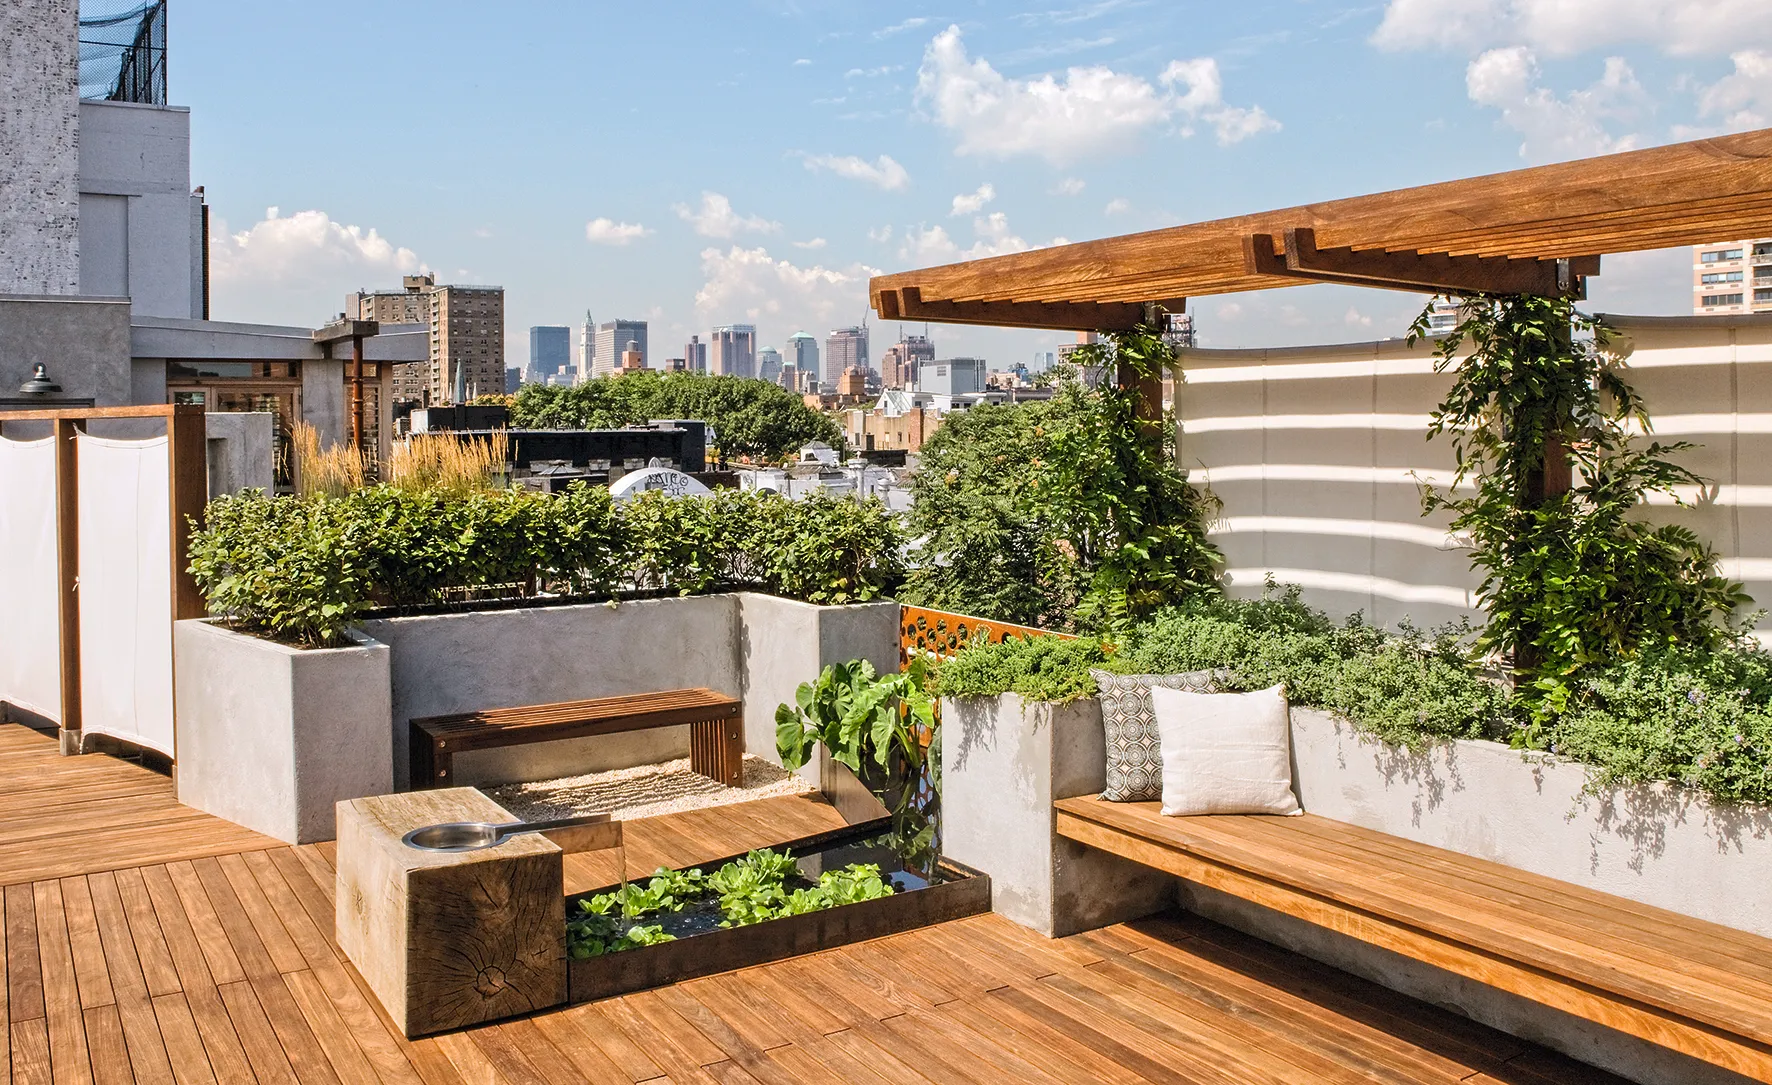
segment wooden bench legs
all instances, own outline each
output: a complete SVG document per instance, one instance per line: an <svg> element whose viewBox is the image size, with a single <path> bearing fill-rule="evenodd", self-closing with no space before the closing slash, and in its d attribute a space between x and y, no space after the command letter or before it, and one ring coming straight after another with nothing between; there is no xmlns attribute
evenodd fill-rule
<svg viewBox="0 0 1772 1085"><path fill-rule="evenodd" d="M691 723L691 769L726 786L738 786L742 778L743 744L743 720L737 716L725 719Z"/></svg>

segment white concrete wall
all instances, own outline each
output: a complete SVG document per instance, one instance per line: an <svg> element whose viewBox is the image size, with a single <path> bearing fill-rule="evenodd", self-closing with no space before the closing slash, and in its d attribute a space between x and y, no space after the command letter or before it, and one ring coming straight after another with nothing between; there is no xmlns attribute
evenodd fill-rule
<svg viewBox="0 0 1772 1085"><path fill-rule="evenodd" d="M105 101L80 102L79 187L81 206L81 293L111 294L121 282L139 315L195 319L201 316L200 268L193 269L194 254L201 256L200 220L193 213L190 179L190 112L188 108ZM115 209L119 199L127 203L124 212Z"/></svg>
<svg viewBox="0 0 1772 1085"><path fill-rule="evenodd" d="M743 690L736 647L740 637L738 597L721 596L475 612L377 620L364 624L366 635L392 648L392 723L397 781L406 787L409 764L408 726L412 718L494 708L702 686L737 697ZM455 759L456 780L463 785L539 779L663 761L688 755L688 727L464 753Z"/></svg>
<svg viewBox="0 0 1772 1085"><path fill-rule="evenodd" d="M942 854L990 875L993 911L1050 936L1061 936L1151 914L1174 903L1174 878L1055 835L1053 803L1059 799L1099 793L1105 785L1106 749L1099 701L1086 699L1062 705L1032 702L1012 694L997 697L942 700Z"/></svg>
<svg viewBox="0 0 1772 1085"><path fill-rule="evenodd" d="M1454 464L1449 440L1425 440L1429 416L1451 385L1452 376L1434 373L1431 345L1388 342L1263 350L1185 350L1180 354L1187 380L1177 388L1181 464L1225 502L1211 538L1222 548L1235 593L1259 594L1265 574L1305 587L1308 601L1338 616L1359 611L1390 626L1406 616L1425 626L1476 615L1468 553L1446 534L1447 515L1420 516L1419 481L1445 483ZM1724 573L1743 581L1761 605L1772 603L1772 323L1748 318L1612 318L1629 355L1627 377L1644 395L1661 438L1701 444L1683 462L1720 485L1700 511L1656 508L1649 518L1675 517L1718 548Z"/></svg>
<svg viewBox="0 0 1772 1085"><path fill-rule="evenodd" d="M1477 740L1435 745L1417 754L1361 736L1346 722L1324 712L1296 707L1292 712L1295 784L1302 804L1308 812L1499 863L1772 938L1772 807L1713 805L1693 793L1665 785L1612 789L1591 796L1583 793L1589 776L1586 767Z"/></svg>
<svg viewBox="0 0 1772 1085"><path fill-rule="evenodd" d="M262 412L210 412L205 415L209 494L211 498L253 489L271 493L274 484L273 415Z"/></svg>
<svg viewBox="0 0 1772 1085"><path fill-rule="evenodd" d="M187 620L174 624L177 797L184 803L293 844L334 838L334 804L345 799L387 793L393 789L393 754L389 731L389 653L387 647L364 640L358 647L328 650L298 650L200 621Z"/></svg>
<svg viewBox="0 0 1772 1085"><path fill-rule="evenodd" d="M78 161L80 143L77 44L78 0L0 2L0 294L72 294L78 292L80 261Z"/></svg>

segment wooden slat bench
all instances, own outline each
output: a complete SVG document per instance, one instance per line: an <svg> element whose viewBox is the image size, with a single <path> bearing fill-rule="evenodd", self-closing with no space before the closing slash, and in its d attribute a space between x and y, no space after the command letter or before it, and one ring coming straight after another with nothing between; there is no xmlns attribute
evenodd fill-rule
<svg viewBox="0 0 1772 1085"><path fill-rule="evenodd" d="M690 726L692 769L730 787L739 784L742 773L743 743L742 702L703 687L587 700L485 710L478 712L417 718L410 721L411 786L415 789L454 786L453 756L460 752L683 725Z"/></svg>
<svg viewBox="0 0 1772 1085"><path fill-rule="evenodd" d="M1112 803L1085 796L1056 802L1055 827L1058 835L1138 862L1746 1075L1772 1082L1772 940L1516 869L1309 814L1292 818L1243 816L1162 817L1156 803Z"/></svg>

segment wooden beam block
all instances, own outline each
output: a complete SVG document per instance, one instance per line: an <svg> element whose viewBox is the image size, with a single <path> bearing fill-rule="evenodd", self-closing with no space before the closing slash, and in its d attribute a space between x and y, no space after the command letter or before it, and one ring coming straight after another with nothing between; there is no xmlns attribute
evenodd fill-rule
<svg viewBox="0 0 1772 1085"><path fill-rule="evenodd" d="M562 848L538 835L518 835L495 847L465 852L426 852L403 845L402 836L415 828L450 821L510 822L518 819L473 788L451 788L348 800L337 804L336 940L408 1038L556 1006L566 999L564 883Z"/></svg>
<svg viewBox="0 0 1772 1085"><path fill-rule="evenodd" d="M1530 294L1548 297L1585 297L1585 278L1599 273L1600 257L1572 257L1564 267L1552 260L1447 255L1443 253L1360 251L1351 248L1319 249L1313 228L1299 227L1284 230L1284 253L1280 252L1272 234L1253 234L1245 239L1245 267L1250 273L1434 294Z"/></svg>
<svg viewBox="0 0 1772 1085"><path fill-rule="evenodd" d="M925 301L919 288L911 287L900 290L887 290L874 294L874 307L881 320L917 320L943 323L1081 331L1133 330L1144 322L1146 314L1142 303L1073 304L1008 301L979 302Z"/></svg>
<svg viewBox="0 0 1772 1085"><path fill-rule="evenodd" d="M57 417L53 425L56 490L56 527L60 680L60 743L63 754L82 753L82 693L80 615L77 591L79 575L78 490L77 430L74 419Z"/></svg>

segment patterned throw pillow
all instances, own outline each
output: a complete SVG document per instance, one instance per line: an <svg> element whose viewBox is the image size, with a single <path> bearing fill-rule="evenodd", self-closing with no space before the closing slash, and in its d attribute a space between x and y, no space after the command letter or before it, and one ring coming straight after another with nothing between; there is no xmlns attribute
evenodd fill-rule
<svg viewBox="0 0 1772 1085"><path fill-rule="evenodd" d="M1120 675L1093 668L1090 672L1099 687L1106 737L1106 786L1100 797L1104 800L1125 802L1162 800L1163 792L1163 764L1160 741L1150 690L1154 686L1200 693L1218 692L1215 673L1209 670L1170 675Z"/></svg>

